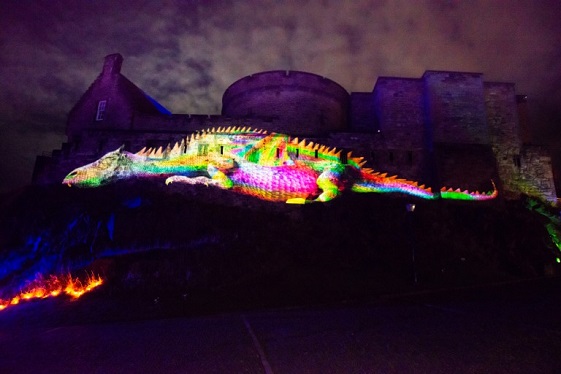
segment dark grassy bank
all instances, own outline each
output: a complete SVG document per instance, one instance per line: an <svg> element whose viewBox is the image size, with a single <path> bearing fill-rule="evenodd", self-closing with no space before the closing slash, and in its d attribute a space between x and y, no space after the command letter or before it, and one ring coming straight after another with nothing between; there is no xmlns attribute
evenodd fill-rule
<svg viewBox="0 0 561 374"><path fill-rule="evenodd" d="M0 229L1 290L13 290L39 272L46 274L70 271L78 274L85 269L101 273L108 280L95 297L119 299L151 308L167 308L172 313L293 305L373 298L377 295L415 290L468 286L559 274L558 254L545 227L547 218L528 209L525 200L480 202L425 201L396 195L348 194L329 203L298 206L270 203L220 190L198 186L163 186L159 183L137 183L133 181L90 190L56 186L45 188L35 187L3 196ZM415 212L408 212L405 205L414 203Z"/></svg>

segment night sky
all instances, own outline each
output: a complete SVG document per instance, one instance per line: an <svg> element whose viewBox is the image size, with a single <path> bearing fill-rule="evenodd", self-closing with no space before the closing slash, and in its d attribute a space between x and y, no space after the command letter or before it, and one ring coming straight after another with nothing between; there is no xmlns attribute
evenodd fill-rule
<svg viewBox="0 0 561 374"><path fill-rule="evenodd" d="M371 91L378 76L390 76L419 78L425 70L442 70L482 72L485 80L517 83L517 93L528 95L531 110L535 141L561 147L561 37L561 1L341 1L337 0L283 1L123 1L124 5L112 1L41 1L3 0L0 8L0 193L29 183L36 155L56 150L66 140L64 132L68 112L98 75L105 55L118 52L124 56L123 74L174 113L219 114L223 91L237 79L256 72L281 69L306 71L325 76L339 83L349 91Z"/></svg>

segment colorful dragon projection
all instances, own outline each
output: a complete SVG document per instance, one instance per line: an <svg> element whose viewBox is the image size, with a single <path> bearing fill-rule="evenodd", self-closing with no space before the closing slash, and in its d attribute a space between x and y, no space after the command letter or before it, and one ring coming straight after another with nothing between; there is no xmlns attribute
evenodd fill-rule
<svg viewBox="0 0 561 374"><path fill-rule="evenodd" d="M434 193L428 188L415 182L375 172L362 166L366 162L348 152L345 163L341 159L341 151L276 133L267 134L265 131L231 127L208 130L195 134L172 147L153 149L143 149L135 154L118 149L105 155L97 161L74 170L63 180L63 184L85 187L95 187L122 179L139 178L166 177L166 183L204 184L235 191L270 201L302 204L314 201L325 202L334 199L344 191L388 193L394 192L407 194L427 199L487 200L495 198L498 193L496 188L486 193L462 191L443 188L439 193Z"/></svg>

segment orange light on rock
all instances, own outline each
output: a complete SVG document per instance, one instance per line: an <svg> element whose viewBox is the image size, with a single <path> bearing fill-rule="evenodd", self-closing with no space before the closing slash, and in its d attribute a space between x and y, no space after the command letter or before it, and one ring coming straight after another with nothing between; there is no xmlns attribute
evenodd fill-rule
<svg viewBox="0 0 561 374"><path fill-rule="evenodd" d="M61 276L50 275L46 280L40 273L36 279L30 282L23 287L18 294L7 300L0 299L0 311L5 309L10 306L19 304L22 300L41 299L58 296L63 293L69 296L73 299L77 299L84 294L103 284L103 279L98 275L90 274L83 280L78 277L74 278L69 274Z"/></svg>

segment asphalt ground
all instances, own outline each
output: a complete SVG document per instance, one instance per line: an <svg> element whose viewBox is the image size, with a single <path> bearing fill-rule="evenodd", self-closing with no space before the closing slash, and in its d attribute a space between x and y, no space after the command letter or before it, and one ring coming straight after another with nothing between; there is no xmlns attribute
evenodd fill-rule
<svg viewBox="0 0 561 374"><path fill-rule="evenodd" d="M152 313L135 312L129 301L125 302L94 294L73 302L58 298L25 303L0 312L0 373L561 373L561 278L548 278L505 284L425 292L414 290L407 294L377 295L370 300L338 302L325 305L307 305L273 309L251 310L237 310L170 317L156 306L151 307Z"/></svg>

